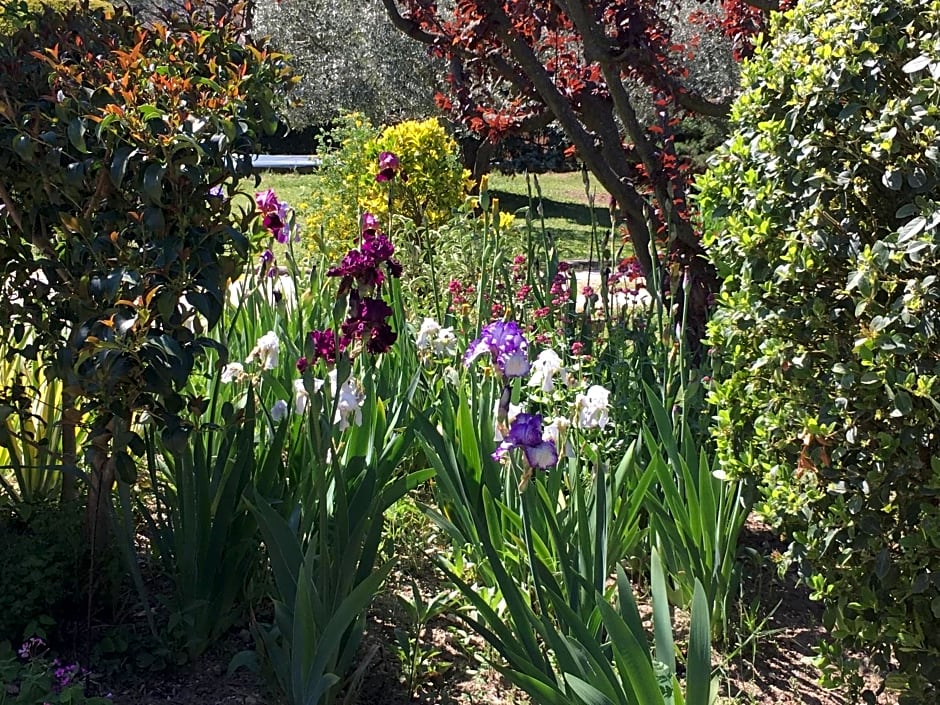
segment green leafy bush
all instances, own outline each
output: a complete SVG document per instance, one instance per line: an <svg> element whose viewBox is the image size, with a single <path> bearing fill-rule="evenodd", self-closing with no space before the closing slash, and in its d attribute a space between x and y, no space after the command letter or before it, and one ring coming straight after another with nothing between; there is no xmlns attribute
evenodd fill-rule
<svg viewBox="0 0 940 705"><path fill-rule="evenodd" d="M83 8L32 15L20 8L7 15L19 29L0 41L0 171L4 174L0 218L0 276L6 284L0 296L0 310L16 352L34 360L41 351L52 375L91 417L85 457L98 481L90 483L89 514L96 514L96 542L106 533L104 506L116 476L132 483L144 442L131 425L141 409L178 441L186 435L180 414L190 401L181 394L198 358L221 346L203 334L221 318L224 285L238 274L251 247L245 231L256 210L249 199L237 200L237 179L251 174L250 153L259 134L276 126L275 104L279 90L291 79L282 57L246 40L236 18L216 18L211 8L188 5L150 27L116 9L113 13Z"/></svg>
<svg viewBox="0 0 940 705"><path fill-rule="evenodd" d="M912 699L936 703L940 673L940 483L940 358L938 354L940 234L940 3L935 0L811 0L775 20L773 39L744 70L744 91L732 111L732 136L718 153L701 184L701 206L712 231L706 240L724 282L710 330L718 359L712 399L717 409L716 442L726 473L763 475L767 509L793 534L793 557L804 559L810 585L826 605L826 622L837 642L875 650L874 663L886 669L895 658Z"/></svg>

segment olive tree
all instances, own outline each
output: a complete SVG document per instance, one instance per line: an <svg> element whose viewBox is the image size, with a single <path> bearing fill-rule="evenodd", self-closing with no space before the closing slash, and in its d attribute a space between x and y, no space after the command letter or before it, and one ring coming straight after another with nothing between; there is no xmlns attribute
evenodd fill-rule
<svg viewBox="0 0 940 705"><path fill-rule="evenodd" d="M296 104L286 112L294 126L329 123L345 111L361 112L374 122L380 123L429 116L434 110L433 95L442 72L442 64L430 58L425 50L404 37L392 26L379 0L329 2L325 0L259 0L252 11L253 35L268 35L273 46L288 54L300 80L293 94Z"/></svg>

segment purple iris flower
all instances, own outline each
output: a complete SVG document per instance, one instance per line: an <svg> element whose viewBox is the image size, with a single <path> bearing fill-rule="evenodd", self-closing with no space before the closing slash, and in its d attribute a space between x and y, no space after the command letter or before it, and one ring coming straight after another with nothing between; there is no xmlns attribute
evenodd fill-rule
<svg viewBox="0 0 940 705"><path fill-rule="evenodd" d="M289 235L289 208L287 204L279 200L272 189L255 193L255 202L263 217L262 222L263 227L270 231L279 243L286 243Z"/></svg>
<svg viewBox="0 0 940 705"><path fill-rule="evenodd" d="M385 261L390 259L395 250L394 247L386 235L372 231L366 231L363 235L363 241L360 249L362 253L369 256L378 261Z"/></svg>
<svg viewBox="0 0 940 705"><path fill-rule="evenodd" d="M339 265L332 267L327 271L327 275L333 277L341 277L340 295L347 293L355 287L361 296L368 297L384 282L385 276L380 267L383 262L389 274L394 277L401 277L402 265L391 257L396 249L386 235L373 229L368 229L363 231L363 242L361 248L348 251Z"/></svg>
<svg viewBox="0 0 940 705"><path fill-rule="evenodd" d="M330 329L324 330L312 330L309 335L313 351L311 363L321 359L325 360L328 364L332 364L336 362L337 344L336 335L334 331ZM308 362L306 358L302 358L306 366Z"/></svg>
<svg viewBox="0 0 940 705"><path fill-rule="evenodd" d="M530 370L530 365L527 352L528 344L519 325L512 321L496 321L487 325L482 329L480 337L472 342L464 357L464 364L469 367L474 360L481 355L489 353L500 373L506 378L522 377L528 374Z"/></svg>
<svg viewBox="0 0 940 705"><path fill-rule="evenodd" d="M273 189L267 189L266 191L255 193L255 201L258 208L263 214L277 210L280 203Z"/></svg>
<svg viewBox="0 0 940 705"><path fill-rule="evenodd" d="M339 343L340 350L344 350L358 340L363 342L368 352L375 354L380 354L388 351L397 339L397 333L392 330L387 320L393 313L391 308L383 299L364 298L359 301L354 314L350 315L341 325L341 335Z"/></svg>
<svg viewBox="0 0 940 705"><path fill-rule="evenodd" d="M507 436L492 455L495 460L500 461L504 460L512 449L522 448L527 464L532 468L547 470L555 466L558 460L557 450L554 441L543 439L543 427L542 417L536 414L519 413L511 425Z"/></svg>
<svg viewBox="0 0 940 705"><path fill-rule="evenodd" d="M375 179L380 182L387 182L394 178L400 167L400 161L398 156L391 152L381 152L379 156L379 171Z"/></svg>
<svg viewBox="0 0 940 705"><path fill-rule="evenodd" d="M533 446L542 442L542 418L536 414L519 413L510 428L507 440L512 444L516 446Z"/></svg>
<svg viewBox="0 0 940 705"><path fill-rule="evenodd" d="M384 282L384 275L374 258L357 249L353 249L346 254L340 264L327 270L327 276L342 277L339 294L343 295L352 289L354 284L361 293L366 294L370 293Z"/></svg>

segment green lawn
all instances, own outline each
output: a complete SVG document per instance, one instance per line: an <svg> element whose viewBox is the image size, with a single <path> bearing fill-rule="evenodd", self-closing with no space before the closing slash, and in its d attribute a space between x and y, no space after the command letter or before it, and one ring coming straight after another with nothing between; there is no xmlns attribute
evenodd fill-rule
<svg viewBox="0 0 940 705"><path fill-rule="evenodd" d="M543 221L546 231L555 239L561 259L587 259L592 253L592 232L599 238L611 228L607 194L591 180L587 186L594 199L593 209L580 172L534 175L507 175L492 174L488 182L492 197L499 199L500 209L524 218L530 199L536 210L533 216L533 226L541 229ZM316 174L263 172L260 189L273 188L281 199L295 205L308 201L318 178Z"/></svg>
<svg viewBox="0 0 940 705"><path fill-rule="evenodd" d="M262 181L259 190L270 188L274 189L280 199L294 206L309 200L310 194L315 188L318 177L315 173L305 174L273 172L261 172Z"/></svg>
<svg viewBox="0 0 940 705"><path fill-rule="evenodd" d="M509 175L491 174L489 182L489 188L493 196L499 199L501 209L524 216L524 209L532 203L536 209L533 219L535 227L543 227L555 238L561 259L587 259L592 253L592 234L599 240L610 228L610 215L608 207L608 195L591 179L586 187L581 172L570 172L535 175Z"/></svg>

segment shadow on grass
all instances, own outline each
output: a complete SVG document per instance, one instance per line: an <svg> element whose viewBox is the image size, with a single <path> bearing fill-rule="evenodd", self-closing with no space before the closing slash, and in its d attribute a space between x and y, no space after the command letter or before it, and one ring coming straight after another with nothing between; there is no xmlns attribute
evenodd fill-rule
<svg viewBox="0 0 940 705"><path fill-rule="evenodd" d="M590 228L592 224L591 210L587 205L558 201L543 196L541 200L543 213L546 220L558 219L565 220L583 227ZM503 210L513 212L529 206L529 200L528 196L493 189L492 195L498 199ZM607 209L595 207L595 217L597 221L597 227L602 230L610 228L610 218ZM538 205L538 198L533 198L533 205Z"/></svg>

